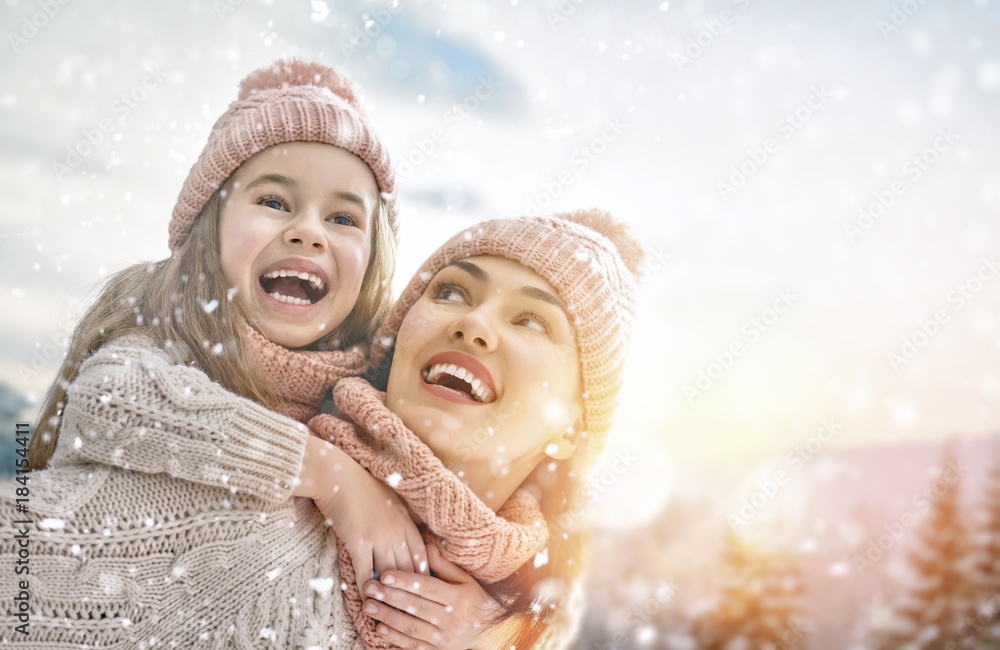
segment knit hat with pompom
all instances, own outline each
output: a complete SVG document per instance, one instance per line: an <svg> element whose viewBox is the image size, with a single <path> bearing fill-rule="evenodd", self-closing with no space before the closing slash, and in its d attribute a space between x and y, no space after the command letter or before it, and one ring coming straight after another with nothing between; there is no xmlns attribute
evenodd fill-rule
<svg viewBox="0 0 1000 650"><path fill-rule="evenodd" d="M480 223L458 233L438 249L420 268L404 290L377 334L371 350L372 364L377 367L389 362L403 319L440 270L456 261L475 256L496 256L516 261L545 279L557 291L573 318L582 376L588 466L593 466L604 447L621 383L621 374L634 313L638 274L645 254L625 224L604 211L593 209L556 214L550 217L499 219Z"/></svg>
<svg viewBox="0 0 1000 650"><path fill-rule="evenodd" d="M359 157L371 170L388 209L389 222L396 237L397 233L397 214L394 172L386 149L367 121L350 82L334 69L317 63L293 59L278 62L250 73L240 84L238 97L214 125L205 148L191 169L183 185L169 225L169 247L174 253L187 238L194 220L212 195L232 173L255 154L273 145L294 141L326 143L342 148Z"/></svg>

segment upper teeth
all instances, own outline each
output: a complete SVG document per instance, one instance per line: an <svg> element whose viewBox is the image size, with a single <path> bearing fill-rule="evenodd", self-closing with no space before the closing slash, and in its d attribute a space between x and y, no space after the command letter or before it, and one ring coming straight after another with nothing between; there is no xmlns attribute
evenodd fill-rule
<svg viewBox="0 0 1000 650"><path fill-rule="evenodd" d="M470 384L472 393L480 402L489 403L495 399L495 394L488 384L480 379L470 370L455 364L444 364L441 363L433 365L428 369L426 379L429 382L435 382L439 379L441 374L446 373L454 376Z"/></svg>
<svg viewBox="0 0 1000 650"><path fill-rule="evenodd" d="M286 269L281 269L265 273L262 277L266 279L271 279L279 277L296 277L302 280L308 281L311 285L313 289L318 290L323 288L325 284L321 278L313 274L303 271L302 272Z"/></svg>

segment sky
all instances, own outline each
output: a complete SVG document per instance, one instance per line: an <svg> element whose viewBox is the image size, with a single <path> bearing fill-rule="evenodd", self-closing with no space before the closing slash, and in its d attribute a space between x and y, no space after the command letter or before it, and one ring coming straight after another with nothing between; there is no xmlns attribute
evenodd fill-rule
<svg viewBox="0 0 1000 650"><path fill-rule="evenodd" d="M244 75L283 56L298 55L335 66L354 80L398 167L402 226L398 288L445 237L482 219L600 206L627 221L647 249L633 343L608 460L636 458L614 489L657 505L667 498L671 470L680 464L783 455L826 430L832 446L891 445L1000 434L1000 137L1000 6L990 2L765 2L616 2L592 0L480 2L262 2L258 0L168 3L6 1L0 20L0 341L0 382L37 401L53 378L75 318L103 278L130 263L167 257L167 223L183 179Z"/></svg>

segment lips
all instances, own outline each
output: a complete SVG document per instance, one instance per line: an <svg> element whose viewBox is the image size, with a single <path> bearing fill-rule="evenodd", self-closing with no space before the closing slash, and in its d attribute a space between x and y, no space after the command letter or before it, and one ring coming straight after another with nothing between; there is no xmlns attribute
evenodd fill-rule
<svg viewBox="0 0 1000 650"><path fill-rule="evenodd" d="M495 383L490 373L483 364L469 355L458 352L445 352L433 356L420 372L425 384L443 390L469 403L489 404L496 400L497 394Z"/></svg>
<svg viewBox="0 0 1000 650"><path fill-rule="evenodd" d="M312 305L322 300L328 294L328 282L322 269L307 260L285 259L270 265L260 274L258 281L262 290L276 301L292 305Z"/></svg>

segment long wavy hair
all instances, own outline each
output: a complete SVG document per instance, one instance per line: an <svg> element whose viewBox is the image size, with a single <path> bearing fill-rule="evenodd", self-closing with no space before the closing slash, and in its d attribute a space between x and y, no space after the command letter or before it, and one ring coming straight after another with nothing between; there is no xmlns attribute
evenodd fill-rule
<svg viewBox="0 0 1000 650"><path fill-rule="evenodd" d="M510 637L506 641L504 647L533 648L552 623L574 614L568 610L578 604L573 598L587 561L587 552L590 547L589 530L587 526L587 498L584 487L586 440L582 440L573 456L565 461L551 461L551 479L545 481L540 502L541 509L549 528L546 562L528 562L505 580L492 584L483 584L483 589L501 606L495 622L513 619L519 623Z"/></svg>
<svg viewBox="0 0 1000 650"><path fill-rule="evenodd" d="M64 362L44 401L29 445L28 460L30 469L42 469L49 465L56 446L68 389L86 359L106 343L125 334L143 332L178 362L195 365L225 389L272 408L283 399L282 389L269 379L255 355L243 353L251 346L246 326L248 314L240 301L235 299L221 266L219 224L222 209L232 181L232 175L207 201L194 223L190 235L172 257L160 261L135 264L111 276L74 331ZM356 305L347 318L329 334L306 347L319 350L342 349L370 340L391 306L391 280L395 267L396 247L384 201L379 198L372 230L370 259Z"/></svg>

